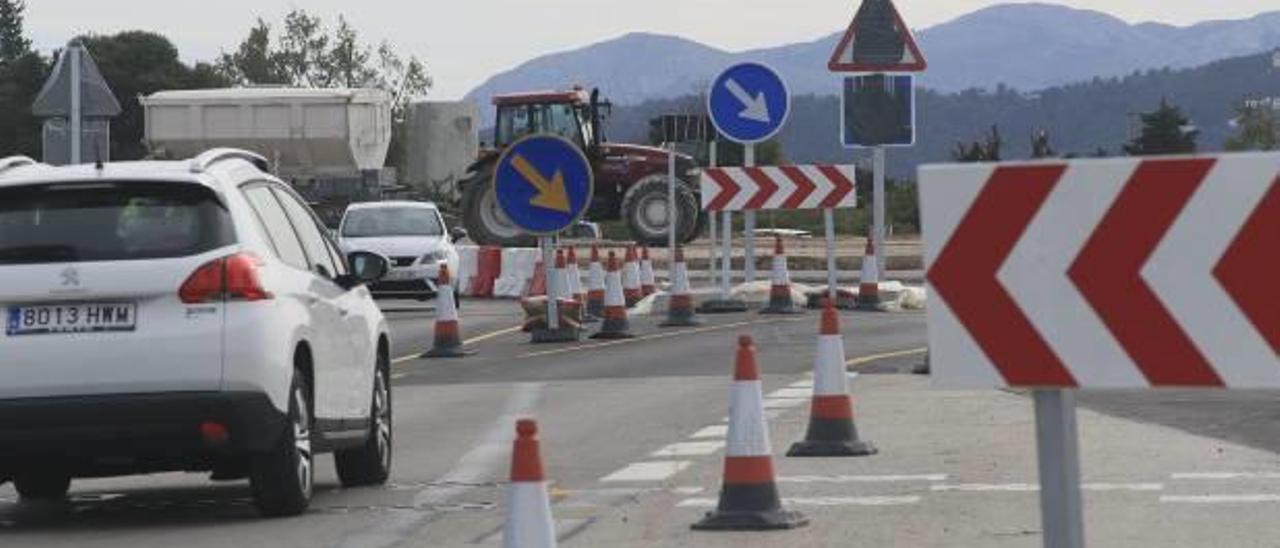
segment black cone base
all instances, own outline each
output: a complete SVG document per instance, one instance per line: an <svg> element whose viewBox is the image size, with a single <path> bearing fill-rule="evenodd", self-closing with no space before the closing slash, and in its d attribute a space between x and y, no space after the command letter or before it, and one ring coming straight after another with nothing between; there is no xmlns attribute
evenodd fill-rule
<svg viewBox="0 0 1280 548"><path fill-rule="evenodd" d="M590 336L589 338L599 340L613 340L634 338L634 335L628 332L622 332L602 331Z"/></svg>
<svg viewBox="0 0 1280 548"><path fill-rule="evenodd" d="M696 317L693 312L686 310L681 311L670 311L665 321L659 324L660 327L686 327L699 326L705 324L702 320Z"/></svg>
<svg viewBox="0 0 1280 548"><path fill-rule="evenodd" d="M719 314L747 312L748 306L745 301L737 299L716 299L704 302L699 308L697 312L708 314Z"/></svg>
<svg viewBox="0 0 1280 548"><path fill-rule="evenodd" d="M469 356L475 354L475 351L466 349L460 346L453 346L449 347L434 347L430 350L422 354L420 357L425 358L459 358Z"/></svg>
<svg viewBox="0 0 1280 548"><path fill-rule="evenodd" d="M756 512L748 511L736 511L726 512L722 511L710 512L700 521L692 525L692 530L709 531L742 531L779 530L792 529L808 525L809 519L798 512L777 509L773 510Z"/></svg>
<svg viewBox="0 0 1280 548"><path fill-rule="evenodd" d="M792 445L787 454L788 457L829 457L868 456L878 453L877 448L870 442L857 440L849 441L806 441L798 442Z"/></svg>
<svg viewBox="0 0 1280 548"><path fill-rule="evenodd" d="M578 342L581 337L580 331L577 327L571 326L563 326L555 330L545 329L534 329L531 333L531 342L536 344L570 342Z"/></svg>
<svg viewBox="0 0 1280 548"><path fill-rule="evenodd" d="M803 310L792 305L776 307L771 306L760 310L760 314L771 315L793 315L804 314Z"/></svg>

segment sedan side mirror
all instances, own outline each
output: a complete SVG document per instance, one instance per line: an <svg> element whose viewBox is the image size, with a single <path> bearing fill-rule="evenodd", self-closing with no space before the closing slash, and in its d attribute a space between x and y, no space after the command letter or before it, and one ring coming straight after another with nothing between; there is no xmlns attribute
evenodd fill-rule
<svg viewBox="0 0 1280 548"><path fill-rule="evenodd" d="M451 243L456 243L462 239L467 237L469 232L464 228L458 227L454 227L450 229Z"/></svg>
<svg viewBox="0 0 1280 548"><path fill-rule="evenodd" d="M388 259L379 254L365 251L354 251L348 255L348 261L351 268L353 278L360 283L372 283L380 280L387 275L390 269L390 263Z"/></svg>

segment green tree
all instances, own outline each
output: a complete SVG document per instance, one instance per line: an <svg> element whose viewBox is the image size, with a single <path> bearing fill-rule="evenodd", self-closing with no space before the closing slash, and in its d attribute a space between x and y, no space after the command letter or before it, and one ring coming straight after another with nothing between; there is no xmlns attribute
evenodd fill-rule
<svg viewBox="0 0 1280 548"><path fill-rule="evenodd" d="M111 121L111 159L116 160L132 160L144 157L147 152L144 143L144 116L138 98L162 90L206 88L226 86L226 81L208 63L190 67L181 62L177 49L165 36L145 31L126 31L111 35L93 35L83 38L84 42L121 105L122 113Z"/></svg>
<svg viewBox="0 0 1280 548"><path fill-rule="evenodd" d="M24 20L25 2L21 0L0 0L0 63L7 63L12 62L31 52L31 42L26 36L24 30Z"/></svg>
<svg viewBox="0 0 1280 548"><path fill-rule="evenodd" d="M375 47L362 41L357 31L342 16L331 32L322 19L303 10L295 10L286 15L281 32L273 38L272 26L259 19L233 53L223 53L217 64L217 71L234 85L280 85L314 88L377 88L390 93L393 103L393 137L386 165L400 165L404 156L403 145L408 103L415 97L424 96L434 85L425 65L418 57L401 55L386 41Z"/></svg>
<svg viewBox="0 0 1280 548"><path fill-rule="evenodd" d="M967 145L963 143L956 143L955 147L952 152L952 160L962 163L983 162L997 162L1001 160L1001 152L1003 144L998 126L993 124L988 135L982 141L973 141Z"/></svg>
<svg viewBox="0 0 1280 548"><path fill-rule="evenodd" d="M1270 151L1280 149L1280 121L1276 105L1269 102L1249 101L1240 101L1235 107L1236 115L1235 124L1238 129L1237 135L1230 137L1226 143L1226 149L1230 151L1242 151L1253 150Z"/></svg>
<svg viewBox="0 0 1280 548"><path fill-rule="evenodd" d="M1196 139L1199 133L1191 124L1180 108L1169 103L1166 99L1162 99L1159 107L1154 111L1140 115L1141 129L1139 135L1124 146L1125 152L1130 155L1139 156L1194 153L1196 149Z"/></svg>

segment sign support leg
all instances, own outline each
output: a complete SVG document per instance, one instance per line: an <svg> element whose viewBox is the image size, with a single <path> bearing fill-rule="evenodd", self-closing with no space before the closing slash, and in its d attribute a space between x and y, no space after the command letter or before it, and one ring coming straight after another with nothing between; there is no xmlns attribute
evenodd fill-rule
<svg viewBox="0 0 1280 548"><path fill-rule="evenodd" d="M1084 548L1077 428L1074 390L1035 390L1033 394L1035 407L1043 539L1044 548Z"/></svg>
<svg viewBox="0 0 1280 548"><path fill-rule="evenodd" d="M551 236L543 236L538 239L542 250L543 263L547 281L547 331L554 332L559 329L558 304L558 289L555 282L557 278L554 274L555 270L554 245Z"/></svg>
<svg viewBox="0 0 1280 548"><path fill-rule="evenodd" d="M888 250L884 248L885 228L885 180L886 156L884 147L874 147L873 152L873 169L874 173L873 190L873 200L874 204L872 240L875 247L881 279L885 280L885 259Z"/></svg>
<svg viewBox="0 0 1280 548"><path fill-rule="evenodd" d="M834 220L834 210L830 208L824 208L823 213L826 245L827 261L827 271L828 297L834 306L838 301L836 259L835 233Z"/></svg>
<svg viewBox="0 0 1280 548"><path fill-rule="evenodd" d="M709 232L711 243L709 254L709 267L710 283L717 284L719 261L719 251L718 247L719 243L718 235L717 216L715 211L708 211L709 219ZM713 139L710 143L708 152L709 162L709 167L717 167L718 153L718 143ZM728 298L727 292L721 286L720 300L724 300Z"/></svg>
<svg viewBox="0 0 1280 548"><path fill-rule="evenodd" d="M70 159L69 164L76 165L82 162L82 117L81 76L81 48L78 46L69 48L71 67L71 77L70 140Z"/></svg>
<svg viewBox="0 0 1280 548"><path fill-rule="evenodd" d="M748 210L744 212L744 282L749 285L755 281L755 244L756 212ZM744 167L755 167L755 144L745 144L744 149Z"/></svg>
<svg viewBox="0 0 1280 548"><path fill-rule="evenodd" d="M728 299L730 294L731 278L731 269L732 251L731 247L732 235L732 212L727 210L722 212L721 272L720 289L723 299Z"/></svg>
<svg viewBox="0 0 1280 548"><path fill-rule="evenodd" d="M672 142L668 152L668 201L667 206L668 216L668 272L672 272L677 236L676 236L679 217L678 207L676 201L676 144Z"/></svg>

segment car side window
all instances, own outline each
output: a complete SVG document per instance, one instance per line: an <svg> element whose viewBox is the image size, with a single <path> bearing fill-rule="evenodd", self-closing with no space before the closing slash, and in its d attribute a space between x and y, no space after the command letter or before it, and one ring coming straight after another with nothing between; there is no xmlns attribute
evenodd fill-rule
<svg viewBox="0 0 1280 548"><path fill-rule="evenodd" d="M261 222L267 236L280 259L291 266L306 270L310 268L301 243L285 212L267 187L259 185L244 188L243 192Z"/></svg>
<svg viewBox="0 0 1280 548"><path fill-rule="evenodd" d="M290 193L274 187L272 191L279 200L299 237L310 263L312 270L331 278L335 277L340 274L313 214Z"/></svg>

